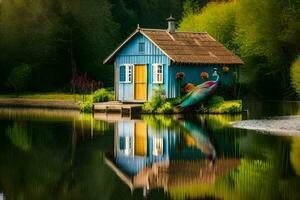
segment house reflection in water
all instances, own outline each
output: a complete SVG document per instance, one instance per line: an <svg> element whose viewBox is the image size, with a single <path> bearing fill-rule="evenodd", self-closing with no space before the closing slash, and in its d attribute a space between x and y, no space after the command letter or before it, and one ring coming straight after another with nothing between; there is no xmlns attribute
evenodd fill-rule
<svg viewBox="0 0 300 200"><path fill-rule="evenodd" d="M217 177L225 174L238 165L239 160L234 158L230 159L218 159L215 163L216 155L214 147L205 133L199 127L194 127L187 122L180 123L179 128L159 128L152 127L142 120L128 120L115 122L115 134L114 155L106 154L105 161L126 184L130 187L131 191L138 189L143 189L145 196L150 189L158 188L162 188L167 192L170 188L204 183L214 183Z"/></svg>

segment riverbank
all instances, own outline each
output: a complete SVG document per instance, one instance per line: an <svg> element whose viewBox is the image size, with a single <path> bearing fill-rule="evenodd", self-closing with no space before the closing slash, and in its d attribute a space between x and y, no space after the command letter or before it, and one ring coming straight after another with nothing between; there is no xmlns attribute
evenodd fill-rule
<svg viewBox="0 0 300 200"><path fill-rule="evenodd" d="M43 99L33 99L15 98L2 98L4 99L0 99L0 109L1 107L10 108L15 107L34 108L40 108L59 109L65 109L78 110L80 109L79 102L72 100L63 100Z"/></svg>
<svg viewBox="0 0 300 200"><path fill-rule="evenodd" d="M285 136L300 136L300 116L284 116L282 117L276 117L268 119L254 120L247 120L236 122L232 122L231 125L232 127L237 128L251 130L259 131L263 133L270 134Z"/></svg>
<svg viewBox="0 0 300 200"><path fill-rule="evenodd" d="M35 94L22 94L17 96L12 94L0 94L0 100L4 99L8 100L9 99L25 99L44 100L55 100L74 101L81 101L82 99L82 95L78 94L60 93L39 93ZM85 95L86 98L91 95Z"/></svg>

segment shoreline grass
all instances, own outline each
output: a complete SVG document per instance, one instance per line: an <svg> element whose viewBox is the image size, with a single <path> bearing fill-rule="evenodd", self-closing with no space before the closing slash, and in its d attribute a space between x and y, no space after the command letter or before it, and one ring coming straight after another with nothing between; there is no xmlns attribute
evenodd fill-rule
<svg viewBox="0 0 300 200"><path fill-rule="evenodd" d="M38 100L53 100L72 101L77 101L75 102L83 101L83 96L79 94L60 93L38 93L36 94L22 94L17 96L13 94L0 94L0 100L17 99L21 99ZM90 95L85 95L86 100Z"/></svg>

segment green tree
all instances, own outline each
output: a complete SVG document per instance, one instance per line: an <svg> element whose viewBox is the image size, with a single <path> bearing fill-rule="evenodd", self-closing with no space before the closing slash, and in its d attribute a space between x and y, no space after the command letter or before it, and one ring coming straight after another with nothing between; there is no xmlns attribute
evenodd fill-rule
<svg viewBox="0 0 300 200"><path fill-rule="evenodd" d="M27 88L28 89L30 78L31 80L32 71L32 67L27 64L23 64L14 68L13 68L7 80L7 85L13 89L16 92L17 96L20 92L24 92Z"/></svg>
<svg viewBox="0 0 300 200"><path fill-rule="evenodd" d="M186 16L190 14L194 14L200 11L201 7L202 7L209 1L205 0L186 0L183 5L183 15Z"/></svg>
<svg viewBox="0 0 300 200"><path fill-rule="evenodd" d="M210 3L200 11L196 13L192 13L185 16L181 22L179 26L179 30L186 31L207 32L215 38L222 43L228 48L235 51L236 47L234 40L236 22L235 21L236 12L238 11L238 3L234 2L224 3L217 3L213 2L215 3Z"/></svg>
<svg viewBox="0 0 300 200"><path fill-rule="evenodd" d="M251 65L245 66L250 69L252 66L255 71L255 78L253 81L253 86L262 94L268 97L283 98L292 94L293 90L290 86L290 67L300 49L299 43L300 31L299 33L300 13L299 11L300 7L299 1L293 0L287 2L283 0L268 0L264 1L254 0L240 0L240 9L237 15L236 41L239 45L239 50L245 61L249 61Z"/></svg>

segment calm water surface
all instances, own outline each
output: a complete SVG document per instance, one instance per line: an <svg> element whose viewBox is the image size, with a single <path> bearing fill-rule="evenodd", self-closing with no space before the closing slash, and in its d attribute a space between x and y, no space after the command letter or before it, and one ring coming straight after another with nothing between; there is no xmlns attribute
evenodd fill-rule
<svg viewBox="0 0 300 200"><path fill-rule="evenodd" d="M231 121L241 120L246 117L251 118L271 117L277 115L300 115L299 103L280 103L276 102L256 103L251 102L245 107L250 109L248 116L228 116L224 115L196 116L144 116L140 119L135 120L97 114L93 116L80 114L74 111L41 110L33 109L0 109L0 199L144 199L296 199L300 199L300 137L285 137L273 136L257 132L229 128L227 124Z"/></svg>

